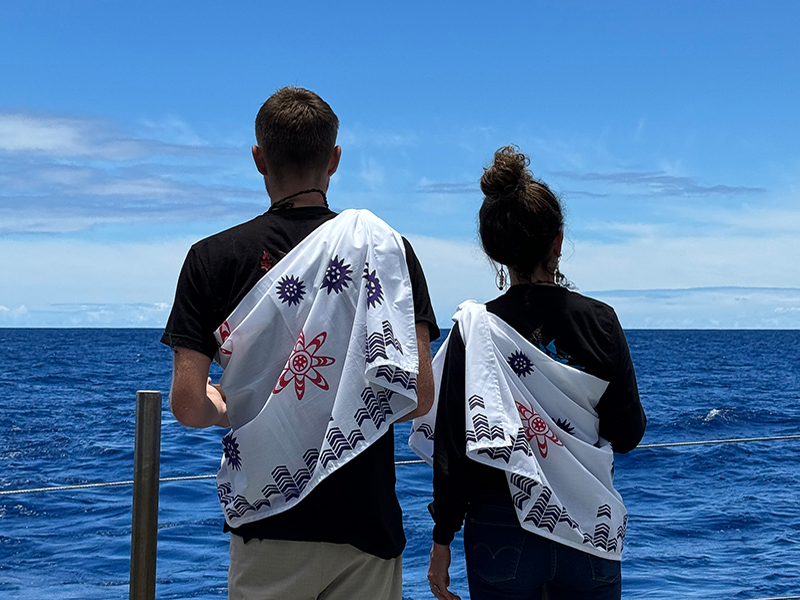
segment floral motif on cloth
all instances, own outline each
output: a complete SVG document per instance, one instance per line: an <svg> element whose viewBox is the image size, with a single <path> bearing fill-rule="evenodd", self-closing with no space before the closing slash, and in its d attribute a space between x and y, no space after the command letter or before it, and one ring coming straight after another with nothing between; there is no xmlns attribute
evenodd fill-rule
<svg viewBox="0 0 800 600"><path fill-rule="evenodd" d="M536 439L539 452L542 458L546 458L548 451L548 441L560 446L564 446L542 417L534 411L529 409L521 403L517 403L516 405L523 423L526 437L529 441Z"/></svg>
<svg viewBox="0 0 800 600"><path fill-rule="evenodd" d="M307 345L305 343L304 333L300 331L300 336L273 390L274 395L279 393L293 381L297 399L302 401L305 391L305 383L306 379L323 390L329 390L329 384L318 369L333 364L336 359L326 356L316 356L317 352L324 343L327 336L327 332L322 332Z"/></svg>

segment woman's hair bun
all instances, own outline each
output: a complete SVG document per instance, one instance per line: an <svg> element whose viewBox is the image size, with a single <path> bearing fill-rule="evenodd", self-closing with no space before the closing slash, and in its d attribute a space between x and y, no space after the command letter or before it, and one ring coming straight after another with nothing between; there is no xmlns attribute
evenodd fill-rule
<svg viewBox="0 0 800 600"><path fill-rule="evenodd" d="M525 184L532 180L532 175L527 168L530 162L527 156L521 152L517 146L511 145L499 149L495 153L492 165L486 168L480 180L481 191L488 199L493 200L511 199L517 196L519 190L523 189Z"/></svg>
<svg viewBox="0 0 800 600"><path fill-rule="evenodd" d="M534 178L528 167L530 160L516 146L510 145L495 151L493 163L485 169L480 181L481 189L485 197L479 212L479 235L486 254L495 262L507 266L519 275L531 277L540 266L554 275L557 282L562 283L566 281L557 271L557 257L551 256L552 244L564 226L563 213L559 200L545 183Z"/></svg>

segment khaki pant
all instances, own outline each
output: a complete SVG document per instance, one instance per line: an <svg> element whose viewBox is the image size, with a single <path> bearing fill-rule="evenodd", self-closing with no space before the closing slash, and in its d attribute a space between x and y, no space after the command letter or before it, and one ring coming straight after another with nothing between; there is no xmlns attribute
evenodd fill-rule
<svg viewBox="0 0 800 600"><path fill-rule="evenodd" d="M242 537L231 534L229 579L229 600L393 600L402 600L402 557L384 560L345 544L252 539L245 544Z"/></svg>

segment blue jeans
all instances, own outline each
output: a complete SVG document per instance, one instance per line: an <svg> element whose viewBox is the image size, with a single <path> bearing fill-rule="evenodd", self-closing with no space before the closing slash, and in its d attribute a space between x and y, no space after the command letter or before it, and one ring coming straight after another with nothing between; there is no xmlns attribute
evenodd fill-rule
<svg viewBox="0 0 800 600"><path fill-rule="evenodd" d="M522 529L512 506L506 506L502 503L481 503L468 509L464 531L464 542L470 595L472 600L540 600L545 586L548 600L621 600L620 562L600 558L549 540Z"/></svg>

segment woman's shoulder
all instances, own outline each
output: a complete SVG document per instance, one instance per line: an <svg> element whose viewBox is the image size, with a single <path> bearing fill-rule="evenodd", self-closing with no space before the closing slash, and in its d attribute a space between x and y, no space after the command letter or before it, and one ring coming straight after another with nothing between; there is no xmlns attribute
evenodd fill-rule
<svg viewBox="0 0 800 600"><path fill-rule="evenodd" d="M583 294L575 290L560 286L526 285L514 286L504 294L485 304L490 312L512 309L529 305L537 305L543 308L559 308L563 311L574 313L583 313L605 319L612 318L616 321L616 313L611 306L602 301Z"/></svg>
<svg viewBox="0 0 800 600"><path fill-rule="evenodd" d="M615 311L609 304L597 299L583 294L575 290L564 288L565 302L569 304L571 310L580 310L592 312L601 315L616 315Z"/></svg>
<svg viewBox="0 0 800 600"><path fill-rule="evenodd" d="M569 289L565 295L564 312L566 321L571 322L571 328L578 332L585 341L594 340L591 344L599 349L605 354L614 355L624 339L625 335L614 308L605 302Z"/></svg>

